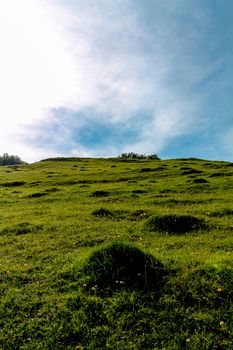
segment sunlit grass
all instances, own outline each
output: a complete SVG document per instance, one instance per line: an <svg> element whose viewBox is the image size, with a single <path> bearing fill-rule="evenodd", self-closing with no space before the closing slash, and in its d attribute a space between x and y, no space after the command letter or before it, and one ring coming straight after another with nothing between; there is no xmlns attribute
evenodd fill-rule
<svg viewBox="0 0 233 350"><path fill-rule="evenodd" d="M205 349L231 349L232 343L231 321L233 317L232 305L233 211L233 169L231 163L194 160L124 160L117 158L111 159L52 160L14 167L0 167L0 291L1 295L0 318L0 348L7 349ZM93 253L110 246L116 242L123 242L158 259L168 272L159 290L128 290L126 285L106 297L101 296L93 290L84 289L85 275L83 268ZM206 224L188 232L181 232L148 230L148 224L152 217L165 217L193 216Z"/></svg>

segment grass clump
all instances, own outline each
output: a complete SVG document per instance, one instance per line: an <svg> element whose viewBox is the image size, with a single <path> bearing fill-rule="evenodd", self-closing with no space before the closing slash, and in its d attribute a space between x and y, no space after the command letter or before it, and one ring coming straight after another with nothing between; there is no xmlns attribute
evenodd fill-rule
<svg viewBox="0 0 233 350"><path fill-rule="evenodd" d="M206 226L203 219L198 218L190 215L165 215L161 216L154 216L149 219L146 224L146 228L150 231L157 231L170 234L184 234L192 231L196 231L205 228Z"/></svg>
<svg viewBox="0 0 233 350"><path fill-rule="evenodd" d="M107 218L118 221L118 220L127 219L129 212L125 210L114 210L112 211L106 208L100 207L102 208L97 209L91 213L93 214L91 215L101 218Z"/></svg>
<svg viewBox="0 0 233 350"><path fill-rule="evenodd" d="M100 208L92 212L92 216L93 215L97 217L110 217L110 218L114 216L114 213L108 209L104 208L100 207L102 208Z"/></svg>
<svg viewBox="0 0 233 350"><path fill-rule="evenodd" d="M101 294L111 294L116 290L123 289L143 289L143 290L154 287L158 292L161 285L165 271L163 264L151 255L145 253L136 247L128 244L116 242L107 247L106 247L94 252L89 259L84 268L83 272L87 279L86 287L88 291L94 291Z"/></svg>

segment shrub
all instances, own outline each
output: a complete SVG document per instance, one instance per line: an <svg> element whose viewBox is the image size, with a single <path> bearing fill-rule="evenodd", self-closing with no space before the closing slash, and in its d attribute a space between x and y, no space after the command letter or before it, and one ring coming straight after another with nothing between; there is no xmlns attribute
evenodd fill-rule
<svg viewBox="0 0 233 350"><path fill-rule="evenodd" d="M204 228L206 226L203 219L198 218L188 215L166 215L162 216L154 216L150 218L146 224L146 228L150 231L157 231L172 234L170 233L177 234L183 234L192 231L198 230Z"/></svg>

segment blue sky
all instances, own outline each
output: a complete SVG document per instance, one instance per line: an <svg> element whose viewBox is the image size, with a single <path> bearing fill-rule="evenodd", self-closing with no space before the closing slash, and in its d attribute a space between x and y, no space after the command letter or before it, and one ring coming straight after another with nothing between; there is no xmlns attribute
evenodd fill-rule
<svg viewBox="0 0 233 350"><path fill-rule="evenodd" d="M233 2L228 0L76 0L10 0L0 5L0 36L2 47L0 61L1 122L0 139L0 153L17 154L30 163L50 156L80 156L103 157L116 156L123 152L156 153L162 158L197 157L206 159L233 160Z"/></svg>

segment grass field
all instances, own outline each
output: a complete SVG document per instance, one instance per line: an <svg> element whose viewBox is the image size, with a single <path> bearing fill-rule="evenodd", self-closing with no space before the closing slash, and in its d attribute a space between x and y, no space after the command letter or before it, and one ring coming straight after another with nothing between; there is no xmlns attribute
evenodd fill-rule
<svg viewBox="0 0 233 350"><path fill-rule="evenodd" d="M43 161L29 165L0 167L0 294L1 298L0 313L0 348L4 350L23 349L94 349L120 349L124 350L153 349L233 349L233 163L192 159L156 160L63 158Z"/></svg>

